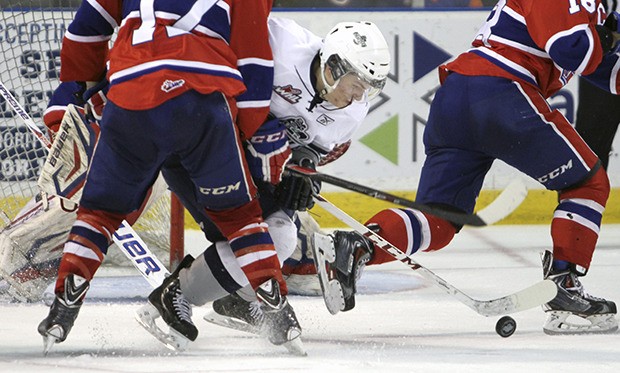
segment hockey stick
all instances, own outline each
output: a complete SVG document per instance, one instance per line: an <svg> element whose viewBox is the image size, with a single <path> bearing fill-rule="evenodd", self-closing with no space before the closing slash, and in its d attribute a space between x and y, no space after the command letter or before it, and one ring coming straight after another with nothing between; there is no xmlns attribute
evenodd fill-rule
<svg viewBox="0 0 620 373"><path fill-rule="evenodd" d="M29 115L18 102L2 82L0 80L0 94L16 113L23 121L30 130L39 140L47 149L51 148L51 143L47 136L42 132Z"/></svg>
<svg viewBox="0 0 620 373"><path fill-rule="evenodd" d="M427 280L433 283L479 314L485 316L496 316L523 311L543 304L554 298L557 293L557 286L552 280L544 280L518 292L500 298L489 300L477 300L472 298L447 282L439 276L419 263L410 256L404 253L380 236L344 212L320 195L314 195L315 200L320 206L353 229L369 239L378 247L393 257L419 273Z"/></svg>
<svg viewBox="0 0 620 373"><path fill-rule="evenodd" d="M527 188L521 177L517 177L507 185L505 189L488 205L476 213L488 225L492 225L508 216L524 201L527 196L528 192Z"/></svg>
<svg viewBox="0 0 620 373"><path fill-rule="evenodd" d="M113 240L126 257L130 259L132 263L144 278L154 287L159 286L163 280L169 273L161 261L151 252L146 244L139 236L127 221L123 220L120 227L113 235ZM38 128L34 121L4 85L1 81L0 84L0 93L5 100L23 121L31 132L35 135L48 151L53 146L44 133ZM66 196L58 195L60 197L68 199Z"/></svg>
<svg viewBox="0 0 620 373"><path fill-rule="evenodd" d="M444 209L434 207L419 203L385 192L349 181L330 175L321 173L314 170L294 165L287 165L287 171L300 176L304 176L319 181L324 182L378 199L390 202L431 214L459 225L469 225L479 227L489 225L477 214L469 214L462 212L449 211Z"/></svg>
<svg viewBox="0 0 620 373"><path fill-rule="evenodd" d="M294 165L287 165L287 171L290 172L334 185L375 198L411 208L434 215L460 225L468 225L479 227L491 225L504 218L514 211L523 201L527 195L527 189L521 178L514 179L500 194L494 201L476 214L469 214L451 211L422 204L385 192L365 186L330 175L321 173L314 170Z"/></svg>

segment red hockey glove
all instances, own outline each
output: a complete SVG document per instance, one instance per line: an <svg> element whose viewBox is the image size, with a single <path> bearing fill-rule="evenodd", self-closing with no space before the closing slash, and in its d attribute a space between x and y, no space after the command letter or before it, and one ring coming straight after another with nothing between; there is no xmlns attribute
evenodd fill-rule
<svg viewBox="0 0 620 373"><path fill-rule="evenodd" d="M247 162L253 177L257 180L261 180L276 185L281 181L284 168L291 156L291 150L289 146L288 139L285 126L275 118L267 120L246 143L246 154Z"/></svg>

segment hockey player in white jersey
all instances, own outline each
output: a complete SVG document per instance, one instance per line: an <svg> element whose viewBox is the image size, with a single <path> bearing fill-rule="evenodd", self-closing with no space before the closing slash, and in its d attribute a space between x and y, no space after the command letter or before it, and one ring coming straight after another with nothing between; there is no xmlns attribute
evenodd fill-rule
<svg viewBox="0 0 620 373"><path fill-rule="evenodd" d="M277 18L269 20L270 38L274 56L275 72L270 113L286 124L289 141L293 152L291 163L313 168L332 158L334 149L349 142L369 111L369 100L378 95L384 86L389 72L390 57L386 41L377 27L369 22L347 22L338 24L322 39L290 20ZM174 169L168 168L166 180L204 230L209 241L217 242L208 248L187 267L175 272L184 296L194 305L201 306L213 300L213 311L205 316L205 320L222 325L261 334L265 332L263 326L264 315L258 307L257 300L244 276L240 276L239 266L226 249L227 241L213 238L219 234L198 208L192 208L192 202L184 191L182 172L174 176ZM312 192L318 192L320 185L313 184L307 179L285 174L275 190L265 183L258 183L261 205L281 262L288 258L296 246L296 229L293 221L296 211L304 211L313 206ZM330 272L339 287L339 294L328 307L332 313L353 308L355 291L353 279L370 256L371 249L363 240L352 237L350 245L337 245L348 252L341 256L347 260L354 250L355 263L333 261ZM138 311L138 319L148 329L155 325L151 314L152 306L146 305ZM161 331L149 330L155 335ZM333 240L345 239L344 235Z"/></svg>
<svg viewBox="0 0 620 373"><path fill-rule="evenodd" d="M270 25L272 41L286 40L291 47L274 49L279 59L271 106L271 112L276 114L286 124L296 163L311 163L311 167L321 166L331 162L343 154L349 147L353 133L358 129L369 110L368 102L380 92L385 81L377 78L387 76L389 56L386 48L382 50L376 46L385 43L381 34L375 27L352 23L343 23L332 29L325 39L325 44L313 34L287 19L273 19ZM321 291L312 254L310 238L318 226L309 214L300 212L299 242L294 253L282 266L291 292L303 295L320 295ZM338 71L342 72L354 69L376 80L365 94L369 97L349 103L346 94L344 99L331 92L336 84L325 83L321 89L320 84L330 78L329 73ZM306 184L305 192L289 191L289 196L294 195L298 200L282 201L291 208L304 210L312 207L313 202ZM304 189L301 185L290 186L286 183L303 183L296 179L287 179L281 186ZM364 43L372 43L370 49L364 50ZM320 55L316 54L317 45L322 46ZM356 75L344 76L345 81ZM347 83L339 80L341 88ZM297 56L292 61L289 56ZM360 34L361 29L367 32Z"/></svg>

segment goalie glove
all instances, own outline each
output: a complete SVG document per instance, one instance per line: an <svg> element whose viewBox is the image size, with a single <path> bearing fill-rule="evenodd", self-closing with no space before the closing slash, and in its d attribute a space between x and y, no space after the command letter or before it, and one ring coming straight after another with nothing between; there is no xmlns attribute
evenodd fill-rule
<svg viewBox="0 0 620 373"><path fill-rule="evenodd" d="M86 90L83 94L83 98L86 103L85 107L86 113L94 118L95 120L100 121L102 117L103 108L107 102L106 96L109 89L109 83L106 78L102 80Z"/></svg>
<svg viewBox="0 0 620 373"><path fill-rule="evenodd" d="M285 126L276 119L272 118L267 120L246 143L246 156L248 165L252 175L255 180L261 180L275 185L281 181L284 168L291 156L291 150L289 146L288 139Z"/></svg>
<svg viewBox="0 0 620 373"><path fill-rule="evenodd" d="M315 181L303 176L299 176L291 173L285 173L280 184L277 185L275 193L276 200L280 206L286 209L301 211L305 211L312 208L314 204L313 194L318 194L321 189L321 185L320 181ZM307 168L315 170L318 162L318 157L316 153L304 147L294 149L291 163Z"/></svg>
<svg viewBox="0 0 620 373"><path fill-rule="evenodd" d="M70 82L62 82L54 91L43 116L43 122L48 129L52 142L59 129L68 104L73 104L77 106L83 107L84 103L82 97L84 89L81 85L74 81Z"/></svg>
<svg viewBox="0 0 620 373"><path fill-rule="evenodd" d="M81 199L82 187L85 182L90 161L100 133L99 125L86 116L83 109L71 104L66 109L63 119L48 156L41 170L38 182L40 189L52 195L58 195L71 200L77 203Z"/></svg>

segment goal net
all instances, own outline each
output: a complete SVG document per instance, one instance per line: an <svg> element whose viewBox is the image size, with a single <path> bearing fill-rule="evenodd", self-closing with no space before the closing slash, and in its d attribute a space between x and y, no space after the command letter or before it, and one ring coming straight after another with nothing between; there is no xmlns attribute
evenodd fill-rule
<svg viewBox="0 0 620 373"><path fill-rule="evenodd" d="M0 80L40 128L45 131L42 119L43 113L54 90L59 85L60 63L60 51L63 36L80 3L78 0L0 0ZM0 97L0 217L0 228L10 223L27 202L38 193L37 180L48 151L29 130L4 99ZM182 225L182 207L175 202L175 210L171 211L171 197L168 191L133 225L150 248L164 263L169 264L170 257L176 261L182 254L182 249L177 246L182 243L183 226L179 227L179 217ZM114 266L131 266L130 262L117 248L110 248L105 263ZM176 217L173 223L174 232L171 238L171 213ZM171 240L176 243L171 256L170 245Z"/></svg>

